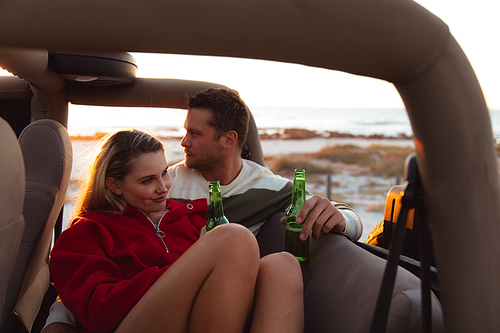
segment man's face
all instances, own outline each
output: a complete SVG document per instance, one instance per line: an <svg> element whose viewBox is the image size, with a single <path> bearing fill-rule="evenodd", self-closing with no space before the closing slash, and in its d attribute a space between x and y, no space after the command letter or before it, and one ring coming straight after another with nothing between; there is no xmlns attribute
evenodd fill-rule
<svg viewBox="0 0 500 333"><path fill-rule="evenodd" d="M186 133L181 142L181 146L184 147L185 158L185 162L186 167L206 171L214 170L221 166L224 158L222 151L221 143L222 137L218 140L214 140L214 131L213 127L209 125L207 121L212 115L211 111L207 109L192 108L188 111L184 126Z"/></svg>

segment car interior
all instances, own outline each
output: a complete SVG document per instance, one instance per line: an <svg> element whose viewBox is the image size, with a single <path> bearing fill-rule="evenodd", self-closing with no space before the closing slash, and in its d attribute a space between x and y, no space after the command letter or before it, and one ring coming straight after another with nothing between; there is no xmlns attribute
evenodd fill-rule
<svg viewBox="0 0 500 333"><path fill-rule="evenodd" d="M21 239L10 238L15 245L1 244L11 249L20 247L10 275L4 273L2 286L8 286L5 290L5 300L2 313L3 332L38 332L43 326L50 305L56 294L50 283L49 254L52 241L60 232L63 206L72 166L72 150L70 138L64 125L53 119L33 119L22 129L21 113L34 114L32 105L24 103L25 108L21 110L22 98L3 100L2 116L10 121L12 128L1 132L10 137L10 142L15 148L11 154L21 152L22 158L14 169L25 171L24 204L8 206L19 211L14 215L18 231L24 217L25 225ZM49 53L49 64L53 64L55 72L66 80L70 90L69 95L72 103L97 104L143 105L151 101L140 100L144 93L154 91L153 95L156 105L169 108L186 108L187 96L206 87L220 85L193 81L131 78L134 74L133 58L128 54L87 54L83 56L55 54L53 58ZM339 305L354 299L374 300L378 291L377 284L359 280L367 274L382 277L387 250L360 243L355 247L349 247L351 241L333 234L320 241L312 242L311 251L316 259L305 264L306 302L319 319L312 321L323 327L334 325L345 325L328 315L334 312L345 311L345 321L352 320L351 310L333 305L317 304L318 294L331 285L339 286ZM413 299L407 295L419 291L418 266L411 260L409 265L417 275L400 269L394 293L402 295L401 305L393 306L392 317L406 316L405 325L411 324L418 326L420 322L408 314L418 312L420 301L407 301ZM271 217L258 235L262 255L278 251L284 243L284 231L279 219L285 212ZM246 144L248 148L244 155L259 164L265 165L257 127L252 116ZM338 265L350 267L344 275L322 268L335 251L346 252L359 259L354 262L345 261ZM438 331L443 321L439 303L435 296L434 305L436 327ZM389 331L398 331L401 324L396 320L389 320ZM364 330L370 322L372 307L366 307ZM355 295L356 284L362 282L370 288L363 288ZM17 83L26 90L21 95L29 97L31 87ZM324 328L310 326L308 331L321 332ZM84 82L83 77L98 77L103 79ZM21 131L16 143L14 128ZM8 80L22 80L14 77L7 77ZM349 290L345 295L340 290ZM82 72L76 64L81 64ZM14 217L8 220L11 225ZM18 208L23 207L21 215ZM321 312L318 308L327 308ZM12 251L9 258L14 258Z"/></svg>
<svg viewBox="0 0 500 333"><path fill-rule="evenodd" d="M129 52L143 52L238 57L288 62L340 71L384 80L394 85L402 100L411 121L426 216L430 226L439 281L439 294L432 294L432 322L423 323L421 281L417 276L422 263L411 258L401 260L393 283L386 332L415 332L430 326L436 332L499 332L500 257L491 254L500 253L500 204L498 165L487 104L473 68L445 22L411 0L336 0L311 2L263 1L233 2L225 0L179 2L170 0L136 2L129 0L114 0L89 2L6 0L0 6L0 66L15 76L0 76L0 311L0 332L39 332L55 295L51 287L48 267L50 240L56 238L71 165L71 147L67 141L68 104L131 107L186 108L186 95L220 84L187 80L136 78L137 65ZM372 324L382 284L385 280L386 257L397 252L368 244L354 243L339 234L331 233L310 244L311 259L302 266L305 286L306 332L368 332ZM258 235L262 253L276 250L282 236L277 216L273 216ZM246 157L264 164L256 124L252 121ZM325 291L333 296L324 300Z"/></svg>

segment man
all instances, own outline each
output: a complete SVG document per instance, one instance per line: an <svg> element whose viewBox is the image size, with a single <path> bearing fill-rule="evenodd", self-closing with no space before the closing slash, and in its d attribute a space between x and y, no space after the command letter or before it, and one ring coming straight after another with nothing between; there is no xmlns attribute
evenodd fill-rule
<svg viewBox="0 0 500 333"><path fill-rule="evenodd" d="M292 193L292 183L258 164L241 158L241 152L248 132L249 114L247 107L235 91L223 88L210 88L190 97L188 111L184 126L186 133L181 142L185 153L185 160L168 169L174 183L168 194L169 198L180 200L191 200L195 198L208 198L207 180L220 180L225 214L231 222L242 223L257 235L267 219L279 211L284 212L290 204ZM358 240L362 232L362 225L360 219L348 206L331 202L326 198L317 195L309 196L297 216L299 223L307 217L300 239L305 240L311 231L313 239L318 239L320 233L334 231L345 234L353 240Z"/></svg>
<svg viewBox="0 0 500 333"><path fill-rule="evenodd" d="M184 126L186 133L181 142L185 153L185 160L169 168L172 184L167 196L172 199L184 201L208 197L208 180L220 180L225 214L230 222L241 223L250 229L258 237L261 255L284 250L284 241L285 231L269 232L266 239L267 246L263 249L259 236L261 229L279 228L271 223L276 223L276 215L285 211L291 202L293 184L290 181L272 173L269 169L254 162L241 158L241 152L247 136L250 115L246 106L236 91L224 88L209 88L190 97L187 115ZM307 217L300 237L304 241L312 231L312 239L318 239L321 233L335 232L344 234L353 240L358 240L362 232L362 224L356 213L346 205L334 203L324 197L308 194L308 198L297 215L297 222L303 221ZM66 332L74 332L74 318L60 302L55 304L43 333ZM283 216L280 223L286 222Z"/></svg>

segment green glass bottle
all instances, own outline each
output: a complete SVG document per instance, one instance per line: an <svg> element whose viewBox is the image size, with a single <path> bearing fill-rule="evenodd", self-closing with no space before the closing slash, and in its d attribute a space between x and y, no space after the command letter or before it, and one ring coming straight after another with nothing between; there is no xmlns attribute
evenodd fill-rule
<svg viewBox="0 0 500 333"><path fill-rule="evenodd" d="M209 208L208 206L209 213L208 220L206 226L206 230L207 232L219 225L229 223L229 220L225 217L223 209L222 197L220 189L220 182L217 180L213 181L209 181Z"/></svg>
<svg viewBox="0 0 500 333"><path fill-rule="evenodd" d="M306 261L308 257L309 243L309 237L304 241L300 240L299 237L305 222L305 220L300 224L296 223L296 217L301 207L306 200L305 183L305 170L301 169L295 169L292 198L291 204L286 213L286 250L292 254L301 262Z"/></svg>

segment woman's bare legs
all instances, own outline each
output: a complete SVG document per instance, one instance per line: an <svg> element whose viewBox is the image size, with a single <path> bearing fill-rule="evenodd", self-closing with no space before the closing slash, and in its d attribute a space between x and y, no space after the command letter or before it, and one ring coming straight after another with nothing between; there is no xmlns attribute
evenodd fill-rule
<svg viewBox="0 0 500 333"><path fill-rule="evenodd" d="M303 279L300 266L298 260L293 256L286 252L268 255L261 259L259 269L256 287L256 294L250 333L263 333L267 332L271 333L291 333L304 331Z"/></svg>
<svg viewBox="0 0 500 333"><path fill-rule="evenodd" d="M251 311L255 293L255 285L259 268L259 252L256 239L248 229L238 225L230 224L215 228L200 239L160 277L124 319L116 331L117 333L130 332L241 332L248 315Z"/></svg>

